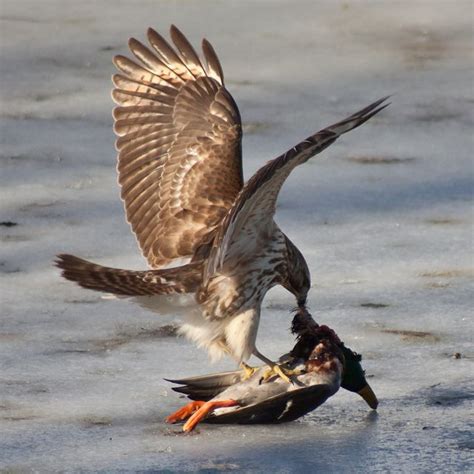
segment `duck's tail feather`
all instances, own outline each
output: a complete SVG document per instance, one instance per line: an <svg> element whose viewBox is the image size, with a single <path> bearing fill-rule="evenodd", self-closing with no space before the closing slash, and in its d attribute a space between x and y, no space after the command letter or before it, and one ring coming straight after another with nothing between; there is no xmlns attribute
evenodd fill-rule
<svg viewBox="0 0 474 474"><path fill-rule="evenodd" d="M186 395L192 400L202 400L206 401L211 399L230 386L242 381L245 373L241 370L234 371L224 372L176 380L164 379L170 382L181 386L177 387L173 387L172 390Z"/></svg>

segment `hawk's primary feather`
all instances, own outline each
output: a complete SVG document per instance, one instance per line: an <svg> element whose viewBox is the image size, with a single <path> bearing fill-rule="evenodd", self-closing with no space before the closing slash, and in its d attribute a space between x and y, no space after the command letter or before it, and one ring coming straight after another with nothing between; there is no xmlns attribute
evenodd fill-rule
<svg viewBox="0 0 474 474"><path fill-rule="evenodd" d="M211 45L204 39L203 46L206 67L202 64L192 46L177 28L172 26L171 35L175 48L169 45L165 39L152 29L147 30L151 49L132 37L129 46L136 59L132 60L120 55L114 58L114 63L121 73L114 76L113 98L119 106L114 109L115 131L118 137L116 144L118 151L118 176L127 216L144 255L152 269L174 264L178 259L191 258L205 237L219 224L242 187L241 138L241 120L236 104L224 86L222 70L218 59Z"/></svg>

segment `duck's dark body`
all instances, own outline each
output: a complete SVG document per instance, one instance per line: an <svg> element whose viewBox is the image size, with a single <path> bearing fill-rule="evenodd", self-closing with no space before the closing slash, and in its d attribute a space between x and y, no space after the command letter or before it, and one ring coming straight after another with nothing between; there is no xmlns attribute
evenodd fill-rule
<svg viewBox="0 0 474 474"><path fill-rule="evenodd" d="M334 331L326 326L318 326L306 310L300 308L293 321L293 330L298 336L298 340L292 351L281 358L279 363L285 363L285 367L298 373L290 383L277 376L265 379L266 368L259 368L250 378L246 378L242 371L228 372L170 381L182 385L172 389L187 395L193 402L169 417L168 422L174 422L182 420L193 414L190 419L184 426L184 431L191 431L200 420L210 423L243 424L281 423L294 420L312 411L322 404L342 387L360 393L370 406L375 409L378 401L365 380L364 373L360 365L360 356L344 346ZM200 409L205 411L199 415ZM219 406L220 402L226 405ZM230 405L224 403L234 402Z"/></svg>

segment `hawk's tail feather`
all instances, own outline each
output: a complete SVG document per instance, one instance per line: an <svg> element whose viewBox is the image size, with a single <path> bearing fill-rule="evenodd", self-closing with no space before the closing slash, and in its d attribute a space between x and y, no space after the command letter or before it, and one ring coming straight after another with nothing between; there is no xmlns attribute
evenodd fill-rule
<svg viewBox="0 0 474 474"><path fill-rule="evenodd" d="M112 268L99 265L69 254L60 254L54 264L62 270L62 276L67 279L76 283L85 288L126 296L163 295L181 293L192 293L196 291L202 279L202 262L192 263L180 267L158 270L136 271Z"/></svg>

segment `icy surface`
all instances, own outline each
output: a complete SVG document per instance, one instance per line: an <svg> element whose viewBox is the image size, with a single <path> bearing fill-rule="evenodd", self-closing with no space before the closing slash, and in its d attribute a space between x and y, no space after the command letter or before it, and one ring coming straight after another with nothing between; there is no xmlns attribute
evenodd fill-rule
<svg viewBox="0 0 474 474"><path fill-rule="evenodd" d="M377 472L461 472L474 470L472 427L473 390L472 255L473 114L472 1L347 2L308 2L119 1L113 2L1 1L1 184L0 467L10 472L39 471L128 471ZM116 184L110 97L111 56L125 52L128 36L143 38L146 27L153 26L165 34L170 23L176 23L196 45L205 34L221 56L228 87L238 103L245 123L244 155L246 175L309 134L387 94L394 94L391 107L293 174L280 195L277 221L306 255L314 281L309 304L316 319L332 326L350 347L362 353L371 385L381 400L377 414L370 411L356 395L339 392L322 407L300 421L280 426L237 427L203 425L193 436L181 436L178 428L165 425L162 418L184 403L163 379L233 368L231 360L210 367L204 353L164 329L174 318L161 318L127 301L107 300L61 279L51 263L56 253L69 252L115 267L145 268L123 214ZM258 342L262 352L275 358L294 343L288 332L293 298L280 288L266 295Z"/></svg>

